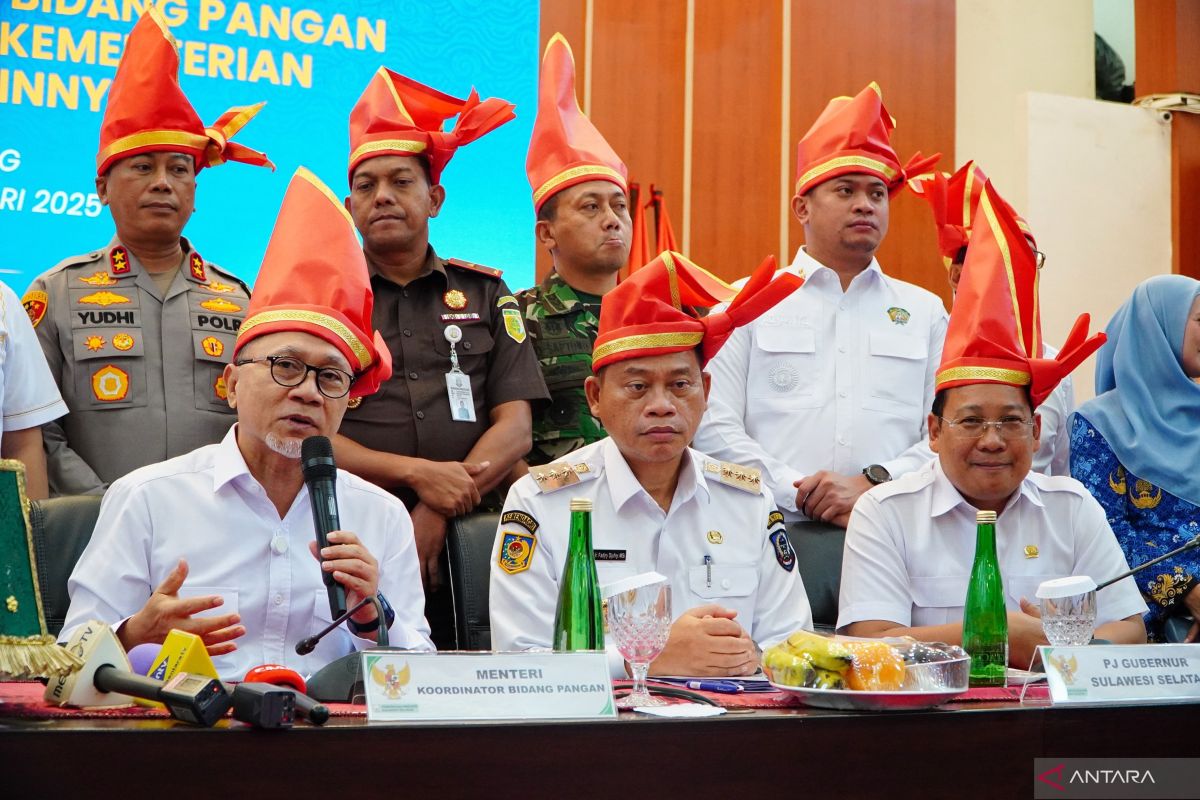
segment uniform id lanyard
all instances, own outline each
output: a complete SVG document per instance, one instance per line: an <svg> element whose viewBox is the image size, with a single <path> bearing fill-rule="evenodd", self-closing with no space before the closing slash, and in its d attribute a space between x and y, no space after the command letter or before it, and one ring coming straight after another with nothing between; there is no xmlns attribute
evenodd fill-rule
<svg viewBox="0 0 1200 800"><path fill-rule="evenodd" d="M460 368L456 345L462 338L462 332L459 326L451 324L445 327L444 335L450 346L451 370L445 375L448 399L452 420L472 423L477 422L470 379Z"/></svg>

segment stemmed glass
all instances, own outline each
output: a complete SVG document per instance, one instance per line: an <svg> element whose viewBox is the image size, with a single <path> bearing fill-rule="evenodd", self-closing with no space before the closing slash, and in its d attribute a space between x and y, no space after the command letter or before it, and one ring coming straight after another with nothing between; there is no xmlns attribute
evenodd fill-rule
<svg viewBox="0 0 1200 800"><path fill-rule="evenodd" d="M665 701L650 695L646 683L649 665L664 649L668 639L672 621L670 587L666 581L659 581L616 593L608 597L607 604L608 633L614 640L618 650L632 667L634 683L631 693L617 702L617 708L628 708L665 705Z"/></svg>

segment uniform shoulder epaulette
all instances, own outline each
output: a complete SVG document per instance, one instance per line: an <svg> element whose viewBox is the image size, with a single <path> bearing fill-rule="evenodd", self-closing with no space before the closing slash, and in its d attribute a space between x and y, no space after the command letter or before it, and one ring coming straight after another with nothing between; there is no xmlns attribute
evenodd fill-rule
<svg viewBox="0 0 1200 800"><path fill-rule="evenodd" d="M734 463L706 459L704 465L704 473L706 478L752 494L760 494L762 485L761 470L757 468L739 465Z"/></svg>
<svg viewBox="0 0 1200 800"><path fill-rule="evenodd" d="M210 261L205 261L205 265L224 279L230 280L234 282L249 296L251 293L250 286L230 271Z"/></svg>
<svg viewBox="0 0 1200 800"><path fill-rule="evenodd" d="M546 465L531 467L530 472L539 490L543 494L553 492L568 486L595 479L600 473L599 465L593 465L585 461L578 461L574 462L564 459Z"/></svg>
<svg viewBox="0 0 1200 800"><path fill-rule="evenodd" d="M497 269L465 261L455 258L447 258L445 263L460 269L470 271L496 279L500 279L502 275L502 270Z"/></svg>
<svg viewBox="0 0 1200 800"><path fill-rule="evenodd" d="M91 251L71 256L62 260L41 275L42 278L46 278L55 273L75 267L87 265L99 260L104 256L105 248Z"/></svg>

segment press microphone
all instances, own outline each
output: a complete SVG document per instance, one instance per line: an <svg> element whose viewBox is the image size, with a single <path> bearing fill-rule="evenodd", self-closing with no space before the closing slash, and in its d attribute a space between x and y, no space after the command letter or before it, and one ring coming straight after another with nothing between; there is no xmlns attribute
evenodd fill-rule
<svg viewBox="0 0 1200 800"><path fill-rule="evenodd" d="M279 690L289 692L293 695L296 715L314 725L323 725L328 719L330 715L329 709L306 694L306 683L299 673L280 665L271 664L255 667L247 672L241 685L254 684L263 684L270 685Z"/></svg>
<svg viewBox="0 0 1200 800"><path fill-rule="evenodd" d="M318 548L322 550L328 546L328 533L340 529L336 492L336 476L337 472L332 445L329 439L323 436L314 436L304 439L301 448L301 459L303 476L309 492ZM335 580L332 574L321 571L328 595L331 617L337 619L346 613L346 600L344 587Z"/></svg>
<svg viewBox="0 0 1200 800"><path fill-rule="evenodd" d="M299 642L295 647L297 654L302 656L310 654L325 636L336 628L344 623L352 616L369 603L374 603L376 607L380 624L377 630L377 647L387 647L389 643L385 612L377 595L370 595L339 616L321 631Z"/></svg>
<svg viewBox="0 0 1200 800"><path fill-rule="evenodd" d="M111 626L92 619L77 628L66 645L67 649L79 656L83 664L76 672L49 681L44 697L46 701L59 706L98 707L127 706L132 697L162 702L174 719L209 727L221 718L230 707L231 701L220 682L210 677L179 673L166 682L134 674L126 654Z"/></svg>
<svg viewBox="0 0 1200 800"><path fill-rule="evenodd" d="M1098 584L1096 588L1097 591L1117 582L1140 572L1152 566L1186 551L1200 546L1200 535L1197 535L1182 546L1165 554L1155 558L1114 577Z"/></svg>

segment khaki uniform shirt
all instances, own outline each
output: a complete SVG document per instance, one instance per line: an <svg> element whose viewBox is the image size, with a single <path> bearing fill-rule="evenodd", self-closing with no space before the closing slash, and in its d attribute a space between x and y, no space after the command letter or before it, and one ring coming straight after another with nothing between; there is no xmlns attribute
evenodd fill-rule
<svg viewBox="0 0 1200 800"><path fill-rule="evenodd" d="M462 461L490 426L491 408L515 400L539 401L548 396L534 352L529 343L518 304L500 277L500 271L456 260L439 258L430 247L427 257L428 274L401 286L372 271L374 299L373 324L387 342L393 361L393 374L375 394L348 408L339 432L373 450L438 461ZM454 419L448 398L446 375L451 369L450 344L444 336L449 325L458 325L463 337L455 346L461 370L470 380L476 420L472 422ZM414 493L405 489L396 492L410 507L417 501Z"/></svg>
<svg viewBox="0 0 1200 800"><path fill-rule="evenodd" d="M577 292L556 272L552 272L540 285L518 292L517 297L524 315L526 327L551 397L551 403L533 419L533 447L526 459L530 465L541 465L560 459L569 453L604 437L606 433L600 420L591 414L584 391L584 381L592 372L592 352L598 333L600 303L584 303Z"/></svg>
<svg viewBox="0 0 1200 800"><path fill-rule="evenodd" d="M132 252L116 238L106 247L65 260L35 280L23 299L48 364L71 413L43 427L51 492L56 495L98 492L133 469L187 453L201 446L219 442L236 418L227 403L222 371L232 354L235 338L249 302L249 290L239 279L204 259L185 238L181 241L185 259L164 297Z"/></svg>

